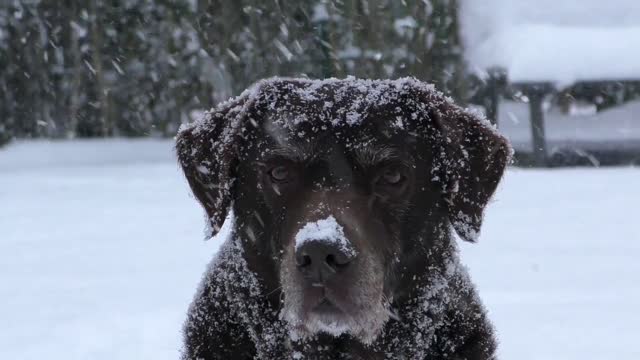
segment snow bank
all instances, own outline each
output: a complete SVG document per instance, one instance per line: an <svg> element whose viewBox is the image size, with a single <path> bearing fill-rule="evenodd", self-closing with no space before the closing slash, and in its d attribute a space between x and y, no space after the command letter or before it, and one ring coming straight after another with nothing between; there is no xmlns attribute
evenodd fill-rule
<svg viewBox="0 0 640 360"><path fill-rule="evenodd" d="M164 139L147 139L112 139L64 141L58 140L33 140L29 141L21 140L14 141L7 147L0 149L0 173L11 171L32 169L80 167L110 165L128 165L175 162L175 152L172 141Z"/></svg>
<svg viewBox="0 0 640 360"><path fill-rule="evenodd" d="M466 55L471 65L481 72L495 66L506 68L510 81L549 81L565 85L581 80L603 80L640 79L640 49L635 44L640 35L640 3L634 0L618 0L613 3L596 0L586 0L581 2L544 0L533 2L502 0L477 1L465 0L461 11L462 35L467 51Z"/></svg>
<svg viewBox="0 0 640 360"><path fill-rule="evenodd" d="M102 360L129 359L177 359L181 340L181 327L202 273L220 244L220 239L202 242L202 213L193 199L173 154L173 142L168 140L105 140L75 141L58 142L28 141L12 143L0 150L0 330L0 359Z"/></svg>
<svg viewBox="0 0 640 360"><path fill-rule="evenodd" d="M493 35L470 49L468 55L475 66L485 69L497 66L506 69L511 82L541 82L550 81L562 86L569 85L578 81L619 80L640 79L640 49L635 45L640 36L640 27L615 28L565 27L545 25L521 25L511 27Z"/></svg>

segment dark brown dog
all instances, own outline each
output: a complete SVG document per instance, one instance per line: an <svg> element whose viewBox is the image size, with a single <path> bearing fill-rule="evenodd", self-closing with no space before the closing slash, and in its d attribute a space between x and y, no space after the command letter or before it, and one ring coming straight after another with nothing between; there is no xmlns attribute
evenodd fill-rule
<svg viewBox="0 0 640 360"><path fill-rule="evenodd" d="M495 359L495 345L492 329L464 268L460 267L451 227L467 242L478 239L484 208L498 185L510 155L509 144L484 121L457 106L430 86L410 78L392 81L271 79L259 82L243 94L217 107L201 121L181 129L177 138L178 158L195 196L203 206L214 234L232 209L230 235L208 271L186 319L184 359L394 359Z"/></svg>

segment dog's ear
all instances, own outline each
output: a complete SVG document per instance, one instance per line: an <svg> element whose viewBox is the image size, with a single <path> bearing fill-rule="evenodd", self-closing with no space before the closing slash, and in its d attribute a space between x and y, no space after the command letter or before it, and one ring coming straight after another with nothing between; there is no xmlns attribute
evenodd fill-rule
<svg viewBox="0 0 640 360"><path fill-rule="evenodd" d="M478 239L483 219L483 211L496 189L498 184L511 157L512 151L508 141L496 131L490 123L480 115L475 114L456 105L448 99L444 99L435 108L431 108L430 117L438 129L440 144L435 155L434 163L439 164L440 178L451 224L460 237L467 241L474 242Z"/></svg>
<svg viewBox="0 0 640 360"><path fill-rule="evenodd" d="M221 227L232 205L234 189L235 169L238 162L239 145L242 135L242 128L244 123L246 98L241 96L221 105L205 114L202 119L180 129L176 138L176 149L179 162L192 191L205 210L207 217L207 238L216 234Z"/></svg>

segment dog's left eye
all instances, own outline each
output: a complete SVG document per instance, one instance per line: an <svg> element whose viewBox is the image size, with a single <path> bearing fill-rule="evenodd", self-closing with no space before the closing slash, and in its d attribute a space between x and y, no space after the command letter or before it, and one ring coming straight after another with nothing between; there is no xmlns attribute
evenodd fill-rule
<svg viewBox="0 0 640 360"><path fill-rule="evenodd" d="M283 182L288 180L289 176L289 169L285 166L277 166L273 168L272 168L269 173L272 179L273 180L277 182Z"/></svg>
<svg viewBox="0 0 640 360"><path fill-rule="evenodd" d="M402 173L399 169L395 169L391 168L389 169L385 169L383 173L382 174L381 179L385 184L392 185L397 185L401 183L404 179L404 177Z"/></svg>

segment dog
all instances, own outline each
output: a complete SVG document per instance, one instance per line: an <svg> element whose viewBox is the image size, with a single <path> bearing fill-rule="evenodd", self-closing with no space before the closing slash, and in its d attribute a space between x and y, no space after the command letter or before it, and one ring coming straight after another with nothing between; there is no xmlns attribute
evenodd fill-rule
<svg viewBox="0 0 640 360"><path fill-rule="evenodd" d="M442 359L475 360L496 359L495 334L465 268L459 262L454 233L467 242L477 241L483 219L483 211L495 191L513 152L507 141L482 116L458 106L432 86L409 77L396 80L367 80L351 78L320 80L273 78L259 81L239 96L218 105L200 120L180 128L176 140L177 157L193 193L205 211L210 236L219 232L226 219L230 234L206 272L185 321L183 359Z"/></svg>

